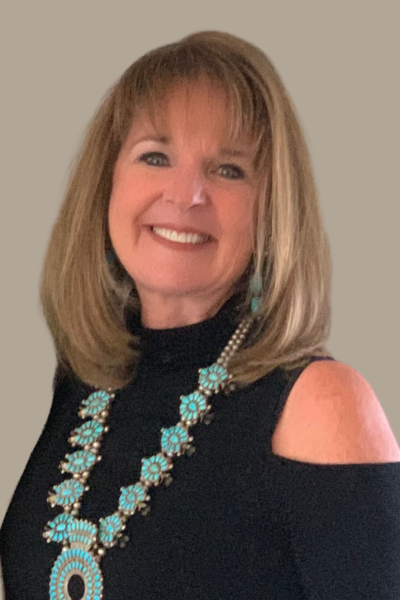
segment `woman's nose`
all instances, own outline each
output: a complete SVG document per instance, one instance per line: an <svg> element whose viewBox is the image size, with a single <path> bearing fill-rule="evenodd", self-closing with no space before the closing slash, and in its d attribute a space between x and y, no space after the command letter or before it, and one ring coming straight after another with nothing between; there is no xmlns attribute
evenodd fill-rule
<svg viewBox="0 0 400 600"><path fill-rule="evenodd" d="M165 192L165 197L166 201L175 203L183 208L189 208L193 206L201 205L206 203L207 197L204 180L201 174L196 173L180 172L173 179Z"/></svg>

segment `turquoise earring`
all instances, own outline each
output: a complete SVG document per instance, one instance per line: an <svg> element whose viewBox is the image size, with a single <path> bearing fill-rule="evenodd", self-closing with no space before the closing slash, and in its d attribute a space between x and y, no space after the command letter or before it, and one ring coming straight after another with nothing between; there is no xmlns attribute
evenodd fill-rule
<svg viewBox="0 0 400 600"><path fill-rule="evenodd" d="M251 310L253 314L256 314L259 310L260 305L261 301L262 281L261 276L257 271L252 277L250 281L250 289L252 293L251 304Z"/></svg>

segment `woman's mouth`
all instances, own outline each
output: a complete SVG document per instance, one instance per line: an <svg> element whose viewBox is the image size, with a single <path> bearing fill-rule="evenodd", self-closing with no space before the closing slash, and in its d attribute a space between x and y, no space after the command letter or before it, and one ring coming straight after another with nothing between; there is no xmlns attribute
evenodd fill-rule
<svg viewBox="0 0 400 600"><path fill-rule="evenodd" d="M160 237L170 241L185 244L202 244L210 240L210 236L202 234L191 232L182 232L172 229L163 227L151 226L150 228L153 233Z"/></svg>

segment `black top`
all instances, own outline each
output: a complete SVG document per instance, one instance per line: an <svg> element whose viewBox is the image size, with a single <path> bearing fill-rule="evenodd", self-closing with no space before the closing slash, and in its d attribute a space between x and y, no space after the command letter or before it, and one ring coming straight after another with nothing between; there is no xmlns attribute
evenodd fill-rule
<svg viewBox="0 0 400 600"><path fill-rule="evenodd" d="M128 522L126 532L131 538L125 548L113 547L101 562L104 584L104 600L230 600L398 600L400 596L400 463L322 465L301 462L273 455L270 440L288 395L302 369L293 370L289 376L280 368L255 383L228 396L216 394L211 401L215 416L210 424L199 423L192 428L196 453L175 459L172 485L152 488L149 516L135 514ZM196 389L198 367L208 366L216 359L235 328L232 298L215 317L195 325L166 330L141 329L142 357L136 379L116 396L109 419L110 430L101 447L102 462L95 466L89 479L90 489L84 496L80 516L95 521L116 511L121 487L138 481L142 459L160 451L160 428L176 424L179 419L179 397ZM77 414L80 403L92 390L72 377L64 377L56 386L50 414L13 497L2 527L0 545L6 600L44 600L49 597L48 585L51 569L62 548L56 543L47 544L42 536L43 526L60 512L47 504L48 490L64 479L57 466L71 448L68 443L69 433L81 422Z"/></svg>

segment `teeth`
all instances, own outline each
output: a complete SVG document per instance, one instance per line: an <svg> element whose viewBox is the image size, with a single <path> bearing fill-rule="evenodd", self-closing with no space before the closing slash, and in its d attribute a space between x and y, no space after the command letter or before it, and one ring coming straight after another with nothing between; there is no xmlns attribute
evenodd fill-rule
<svg viewBox="0 0 400 600"><path fill-rule="evenodd" d="M206 242L209 238L209 236L202 235L194 233L180 233L174 230L166 229L165 228L153 227L153 232L162 237L178 243L188 243L195 244L202 243Z"/></svg>

